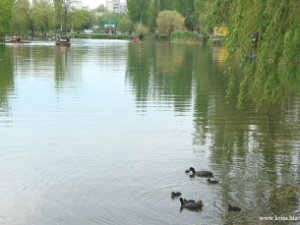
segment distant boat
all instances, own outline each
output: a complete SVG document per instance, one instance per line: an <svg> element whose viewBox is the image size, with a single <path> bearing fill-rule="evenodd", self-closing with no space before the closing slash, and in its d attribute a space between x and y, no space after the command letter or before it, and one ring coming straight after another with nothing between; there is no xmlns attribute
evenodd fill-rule
<svg viewBox="0 0 300 225"><path fill-rule="evenodd" d="M23 40L23 36L12 36L10 40L6 41L6 43L16 43L17 44L30 43L30 41L27 41Z"/></svg>
<svg viewBox="0 0 300 225"><path fill-rule="evenodd" d="M55 43L57 46L66 47L71 46L70 38L58 38Z"/></svg>

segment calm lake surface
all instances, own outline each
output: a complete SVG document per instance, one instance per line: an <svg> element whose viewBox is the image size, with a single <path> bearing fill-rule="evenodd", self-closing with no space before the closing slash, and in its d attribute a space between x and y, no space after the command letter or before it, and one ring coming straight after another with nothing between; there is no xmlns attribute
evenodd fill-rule
<svg viewBox="0 0 300 225"><path fill-rule="evenodd" d="M40 42L22 45L0 46L0 224L35 225L75 225L92 224L131 225L135 224L152 225L172 224L176 225L237 224L274 224L274 221L262 221L260 217L278 217L300 216L299 204L300 140L300 99L297 93L292 93L287 104L278 106L267 112L248 109L238 111L233 103L226 104L225 95L227 79L223 72L225 67L224 58L226 51L222 47L146 42L137 45L127 41L95 40L74 40L70 49L58 49L52 43ZM205 206L201 212L180 211L180 201L170 197L171 191L181 191L184 198L202 200ZM191 178L183 172L191 165L197 170L211 170L221 184L208 186L205 178ZM228 203L242 208L241 212L227 212ZM276 224L295 224L295 221L277 221Z"/></svg>

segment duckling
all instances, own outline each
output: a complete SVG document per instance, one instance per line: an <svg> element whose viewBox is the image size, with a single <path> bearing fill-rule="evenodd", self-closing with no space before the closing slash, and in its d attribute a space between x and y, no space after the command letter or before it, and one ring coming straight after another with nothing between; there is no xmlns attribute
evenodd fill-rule
<svg viewBox="0 0 300 225"><path fill-rule="evenodd" d="M181 193L179 192L172 192L171 194L171 198L173 198L181 196Z"/></svg>
<svg viewBox="0 0 300 225"><path fill-rule="evenodd" d="M195 203L196 203L196 201L191 199L187 200L188 199L183 199L183 200L185 204L190 202Z"/></svg>
<svg viewBox="0 0 300 225"><path fill-rule="evenodd" d="M208 178L207 180L208 184L218 184L220 182L217 180L212 180Z"/></svg>
<svg viewBox="0 0 300 225"><path fill-rule="evenodd" d="M233 206L229 204L228 207L228 211L241 211L241 208L237 207L238 206Z"/></svg>
<svg viewBox="0 0 300 225"><path fill-rule="evenodd" d="M195 211L200 210L202 209L203 205L202 201L200 200L196 202L186 202L186 204L181 196L180 198L181 206L180 210L181 212L184 208Z"/></svg>
<svg viewBox="0 0 300 225"><path fill-rule="evenodd" d="M194 171L196 170L192 167L190 167L190 171L192 172L192 176L191 174L190 177L198 176L199 177L205 177L209 178L213 177L213 173L210 171Z"/></svg>

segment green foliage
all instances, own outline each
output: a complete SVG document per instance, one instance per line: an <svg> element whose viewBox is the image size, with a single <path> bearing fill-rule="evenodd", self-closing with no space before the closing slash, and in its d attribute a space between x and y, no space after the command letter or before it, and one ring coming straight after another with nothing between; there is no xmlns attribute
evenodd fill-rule
<svg viewBox="0 0 300 225"><path fill-rule="evenodd" d="M196 42L200 41L200 38L198 34L193 32L187 31L175 31L173 32L172 32L171 36L171 40L177 42Z"/></svg>
<svg viewBox="0 0 300 225"><path fill-rule="evenodd" d="M157 31L162 35L167 36L165 37L170 38L171 33L174 31L180 30L184 30L184 17L176 11L164 10L159 13L156 20L157 27Z"/></svg>
<svg viewBox="0 0 300 225"><path fill-rule="evenodd" d="M32 8L30 17L33 22L34 26L34 29L39 31L45 35L47 32L52 31L55 26L55 15L54 6L47 0L34 0Z"/></svg>
<svg viewBox="0 0 300 225"><path fill-rule="evenodd" d="M172 0L154 0L153 2L153 6L157 12L159 12L165 10L171 10L172 8Z"/></svg>
<svg viewBox="0 0 300 225"><path fill-rule="evenodd" d="M130 35L122 34L118 34L114 35L106 33L93 33L89 34L81 33L75 33L74 36L76 38L82 38L99 39L114 39L127 40L132 39L132 36Z"/></svg>
<svg viewBox="0 0 300 225"><path fill-rule="evenodd" d="M208 32L205 29L207 25L207 21L206 20L208 16L210 11L209 10L210 8L213 4L215 0L204 0L206 1L200 0L195 0L195 29L202 32Z"/></svg>
<svg viewBox="0 0 300 225"><path fill-rule="evenodd" d="M73 13L72 18L73 16L73 22L74 30L82 30L90 28L92 25L93 17L90 11L89 11L85 9L76 9Z"/></svg>
<svg viewBox="0 0 300 225"><path fill-rule="evenodd" d="M152 3L152 17L155 19L161 11L168 10L174 10L180 13L184 18L184 22L185 28L191 31L196 30L198 31L202 31L205 23L205 19L208 13L208 10L215 0L185 0L187 1L179 0L153 0Z"/></svg>
<svg viewBox="0 0 300 225"><path fill-rule="evenodd" d="M75 5L79 1L75 0L53 0L54 5L55 9L56 17L56 25L60 32L64 32L64 33L71 30L72 24L72 17L73 13L76 9Z"/></svg>
<svg viewBox="0 0 300 225"><path fill-rule="evenodd" d="M151 14L151 9L152 5L151 4L151 0L127 0L127 4L128 12L130 18L132 22L137 23L143 24L145 25L149 25L151 20L150 16Z"/></svg>
<svg viewBox="0 0 300 225"><path fill-rule="evenodd" d="M122 17L123 18L119 20L118 26L118 30L122 33L126 33L130 34L132 33L134 29L134 25L131 21L128 15L126 15Z"/></svg>
<svg viewBox="0 0 300 225"><path fill-rule="evenodd" d="M13 17L11 26L11 30L12 34L27 34L30 30L33 37L36 31L40 31L45 36L47 32L52 31L55 25L55 16L54 7L50 1L46 0L33 0L31 5L29 0L17 0L13 12Z"/></svg>
<svg viewBox="0 0 300 225"><path fill-rule="evenodd" d="M185 26L188 30L193 31L195 27L197 19L195 7L195 0L184 0L186 1L180 0L173 0L173 9L180 13L180 14L184 16L185 20Z"/></svg>
<svg viewBox="0 0 300 225"><path fill-rule="evenodd" d="M230 57L235 57L240 60L244 78L241 82L238 103L240 107L250 101L257 107L274 103L280 101L285 94L287 89L286 85L295 81L299 82L300 74L299 68L300 44L300 15L298 11L300 7L300 1L296 0L278 0L274 1L242 0L217 0L212 8L208 22L211 26L225 23L229 29L229 35L227 45ZM251 37L253 32L259 32L259 40L256 48L251 42Z"/></svg>
<svg viewBox="0 0 300 225"><path fill-rule="evenodd" d="M7 33L9 29L9 25L11 20L12 11L14 3L14 0L0 0L0 7L1 11L0 16L0 37L2 37Z"/></svg>
<svg viewBox="0 0 300 225"><path fill-rule="evenodd" d="M12 33L15 34L26 34L30 28L30 17L31 11L30 7L29 0L17 0L15 5L13 9L12 20Z"/></svg>

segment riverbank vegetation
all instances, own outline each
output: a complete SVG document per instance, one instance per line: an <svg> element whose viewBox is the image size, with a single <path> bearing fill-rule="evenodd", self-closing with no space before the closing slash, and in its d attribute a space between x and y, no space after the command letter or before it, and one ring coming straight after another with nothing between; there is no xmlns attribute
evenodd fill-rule
<svg viewBox="0 0 300 225"><path fill-rule="evenodd" d="M79 33L75 33L73 34L74 38L89 39L112 39L127 40L132 38L132 36L127 34L120 34L112 35L108 33Z"/></svg>
<svg viewBox="0 0 300 225"><path fill-rule="evenodd" d="M5 2L10 3L10 8L1 7L7 15L1 13L0 17L2 33L8 35L21 35L32 38L41 37L48 37L54 34L61 33L77 34L91 31L96 33L125 34L133 38L137 36L141 37L149 33L155 33L164 38L170 40L172 31L178 31L205 32L204 28L205 18L208 10L208 6L212 4L213 0L208 0L204 1L198 0L185 1L179 0L127 0L128 9L127 13L120 13L108 12L106 8L102 5L95 9L83 8L78 7L75 0L37 0L33 1L27 0L2 0L1 5ZM174 26L169 22L175 14L174 20L179 18L180 27L176 20ZM162 26L170 26L164 29Z"/></svg>
<svg viewBox="0 0 300 225"><path fill-rule="evenodd" d="M199 42L200 37L198 33L187 31L174 31L176 32L172 32L171 36L171 40L175 42L186 42L184 43L191 42Z"/></svg>

